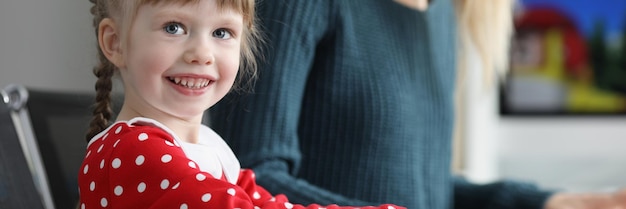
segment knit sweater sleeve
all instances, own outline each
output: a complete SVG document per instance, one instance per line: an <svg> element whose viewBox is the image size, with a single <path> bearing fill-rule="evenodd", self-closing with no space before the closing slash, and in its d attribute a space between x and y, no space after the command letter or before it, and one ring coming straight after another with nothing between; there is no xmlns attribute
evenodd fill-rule
<svg viewBox="0 0 626 209"><path fill-rule="evenodd" d="M454 208L457 209L542 209L546 201L553 192L540 190L534 185L527 183L516 181L504 180L487 184L474 184L469 182L465 179L460 177L455 177L454 182Z"/></svg>
<svg viewBox="0 0 626 209"><path fill-rule="evenodd" d="M259 76L253 94L237 95L230 95L210 109L210 124L231 146L242 163L242 167L251 168L256 174L258 183L274 194L283 193L293 202L304 204L374 205L383 203L370 203L345 197L339 194L325 190L297 177L296 173L301 160L301 154L297 129L307 76L312 68L318 43L322 41L331 21L332 1L318 0L295 1L291 0L264 0L259 6L258 12L266 40L266 47L263 51L264 60L260 63Z"/></svg>

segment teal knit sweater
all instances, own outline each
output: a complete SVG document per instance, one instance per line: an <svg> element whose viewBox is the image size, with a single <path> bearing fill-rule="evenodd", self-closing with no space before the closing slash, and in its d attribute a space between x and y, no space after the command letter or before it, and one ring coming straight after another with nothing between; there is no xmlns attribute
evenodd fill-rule
<svg viewBox="0 0 626 209"><path fill-rule="evenodd" d="M259 78L252 94L231 94L210 110L211 125L232 147L244 167L252 168L256 172L258 183L273 193L283 193L293 202L304 204L375 205L382 203L392 203L414 209L477 208L540 208L549 193L537 191L532 185L510 182L501 182L480 186L471 184L450 175L451 137L453 121L453 97L456 64L455 60L456 38L454 9L451 0L434 0L426 12L418 12L402 6L390 0L261 0L258 12L267 40Z"/></svg>

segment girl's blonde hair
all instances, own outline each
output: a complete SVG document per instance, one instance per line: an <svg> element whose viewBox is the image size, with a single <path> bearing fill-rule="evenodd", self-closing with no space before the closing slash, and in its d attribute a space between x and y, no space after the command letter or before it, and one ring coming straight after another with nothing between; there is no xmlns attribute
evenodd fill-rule
<svg viewBox="0 0 626 209"><path fill-rule="evenodd" d="M241 54L240 69L234 86L234 90L241 90L250 87L256 77L257 71L256 57L261 39L259 30L257 29L255 13L255 4L254 0L216 0L217 6L223 9L232 9L243 15L244 27L241 48ZM139 7L148 4L184 4L197 3L201 0L89 0L94 4L90 10L93 16L93 24L97 37L99 32L98 27L101 21L106 18L111 18L122 28L120 36L123 47L125 45L126 39L124 34L131 28L132 21L135 17ZM98 45L98 64L94 67L93 72L97 79L95 86L96 94L96 99L90 126L86 136L87 141L107 127L112 116L111 101L111 93L113 85L112 79L118 68L106 58Z"/></svg>

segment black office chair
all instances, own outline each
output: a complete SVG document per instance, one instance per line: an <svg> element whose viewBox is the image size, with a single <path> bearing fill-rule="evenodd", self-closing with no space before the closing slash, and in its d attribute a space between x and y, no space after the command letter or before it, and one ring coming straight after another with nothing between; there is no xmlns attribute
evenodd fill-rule
<svg viewBox="0 0 626 209"><path fill-rule="evenodd" d="M13 101L20 101L19 108L24 121L28 122L29 130L25 132L34 141L41 156L45 170L45 174L49 187L48 195L52 198L54 207L60 209L75 208L78 201L78 192L77 175L85 153L86 147L85 135L88 128L92 113L92 106L95 100L95 92L87 93L65 92L32 88L27 88L17 85L10 85L4 88L12 93ZM15 137L8 132L13 129L10 113L10 109L5 110L7 105L3 102L3 108L0 116L2 128L0 135L2 139L0 145L0 156L2 160L0 171L0 209L9 208L41 208L39 207L8 207L14 205L5 205L3 198L7 195L13 196L15 192L4 192L2 180L15 177L24 177L28 175L20 175L24 172L24 165L14 172L8 172L11 176L5 176L4 168L14 168L13 163L22 161L11 159L4 156L14 156L19 151L14 144L4 144L8 143L17 143ZM114 93L112 98L113 120L120 109L124 95ZM208 120L205 116L203 123L208 124ZM23 172L18 174L11 175L15 172ZM4 136L9 138L12 140L5 140ZM23 197L33 199L28 195ZM38 202L34 201L30 203L36 204ZM23 184L27 188L29 184ZM11 183L9 189L13 188Z"/></svg>
<svg viewBox="0 0 626 209"><path fill-rule="evenodd" d="M44 159L43 162L45 166L56 208L74 208L78 201L78 192L77 175L85 153L87 143L85 140L85 135L88 128L92 113L92 106L95 100L95 93L86 93L64 92L29 88L28 92L30 96L26 106L29 112L35 136L39 145L40 152ZM123 98L119 95L113 97L113 109L115 113L119 112Z"/></svg>
<svg viewBox="0 0 626 209"><path fill-rule="evenodd" d="M16 85L10 85L5 88L0 90L1 95L0 108L0 151L0 208L54 208L41 158L37 149L37 144L34 138L30 124L28 113L24 108L25 103L28 98L28 94L26 90Z"/></svg>

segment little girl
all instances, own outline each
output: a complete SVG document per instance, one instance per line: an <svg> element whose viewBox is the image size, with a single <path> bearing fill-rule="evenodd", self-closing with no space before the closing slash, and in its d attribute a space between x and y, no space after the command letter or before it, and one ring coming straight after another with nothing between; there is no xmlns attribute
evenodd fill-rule
<svg viewBox="0 0 626 209"><path fill-rule="evenodd" d="M203 112L224 97L237 82L247 78L254 79L256 69L254 56L256 52L258 33L254 23L254 0L91 0L95 5L92 9L98 42L100 63L95 69L97 98L93 117L87 137L89 142L84 160L79 172L80 208L243 208L304 208L304 206L291 204L284 195L273 196L264 189L255 184L254 173L250 170L241 170L239 162L227 144L211 129L201 124ZM106 127L111 116L110 97L113 76L116 72L120 74L124 87L125 96L123 105L115 123ZM381 205L380 208L402 208L392 205ZM306 208L320 208L314 203ZM326 208L339 208L335 204Z"/></svg>

